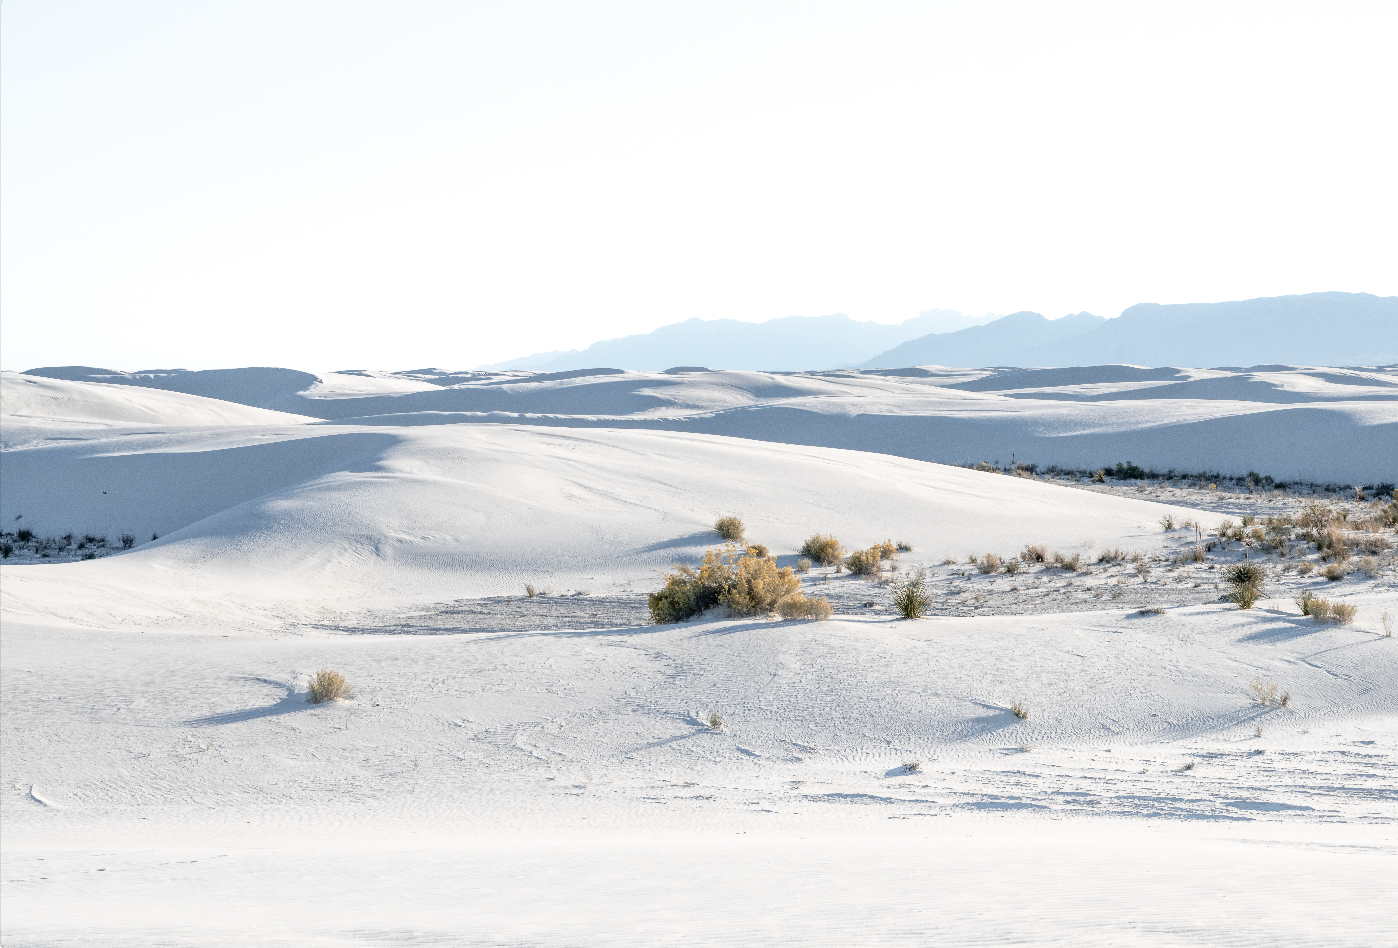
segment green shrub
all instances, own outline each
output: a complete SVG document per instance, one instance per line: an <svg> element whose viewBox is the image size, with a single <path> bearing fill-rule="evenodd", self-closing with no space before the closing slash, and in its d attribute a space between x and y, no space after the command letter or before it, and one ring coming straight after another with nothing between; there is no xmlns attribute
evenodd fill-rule
<svg viewBox="0 0 1398 948"><path fill-rule="evenodd" d="M800 582L790 568L779 568L774 559L742 551L733 543L720 548L708 550L698 569L686 564L676 564L674 571L665 575L665 586L659 591L648 596L648 604L654 623L661 624L683 621L716 605L725 605L737 615L749 615L775 611L782 600L799 592Z"/></svg>
<svg viewBox="0 0 1398 948"><path fill-rule="evenodd" d="M832 535L815 534L806 540L799 552L802 556L806 556L823 566L833 565L841 561L846 554L846 550L838 540Z"/></svg>
<svg viewBox="0 0 1398 948"><path fill-rule="evenodd" d="M727 516L719 518L713 526L722 539L728 542L741 542L745 532L745 527L741 519L735 516Z"/></svg>
<svg viewBox="0 0 1398 948"><path fill-rule="evenodd" d="M1255 587L1247 585L1234 586L1229 598L1241 609L1246 610L1251 608L1261 597L1260 591Z"/></svg>
<svg viewBox="0 0 1398 948"><path fill-rule="evenodd" d="M908 576L895 588L892 602L904 619L917 619L922 618L931 601L924 575L919 572Z"/></svg>
<svg viewBox="0 0 1398 948"><path fill-rule="evenodd" d="M1264 589L1267 577L1265 571L1260 565L1250 562L1243 562L1229 566L1224 572L1224 581L1231 586L1251 586L1260 591Z"/></svg>

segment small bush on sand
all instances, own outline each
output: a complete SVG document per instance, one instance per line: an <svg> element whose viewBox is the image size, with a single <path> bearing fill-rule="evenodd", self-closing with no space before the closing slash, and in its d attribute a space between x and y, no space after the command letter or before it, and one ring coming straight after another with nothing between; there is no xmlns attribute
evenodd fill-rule
<svg viewBox="0 0 1398 948"><path fill-rule="evenodd" d="M1360 571L1364 573L1366 577L1371 578L1377 577L1380 573L1380 567L1378 561L1372 557L1365 557L1358 561L1357 565Z"/></svg>
<svg viewBox="0 0 1398 948"><path fill-rule="evenodd" d="M1052 559L1054 567L1074 572L1078 572L1081 567L1081 559L1080 554L1072 554L1071 556L1061 553L1054 553Z"/></svg>
<svg viewBox="0 0 1398 948"><path fill-rule="evenodd" d="M1343 579L1347 574L1346 569L1338 563L1331 563L1321 572L1325 579L1331 582L1337 582Z"/></svg>
<svg viewBox="0 0 1398 948"><path fill-rule="evenodd" d="M1010 706L1010 710L1016 718L1022 719L1026 719L1030 716L1028 710L1020 702L1016 701Z"/></svg>
<svg viewBox="0 0 1398 948"><path fill-rule="evenodd" d="M1313 563L1309 561L1303 561L1297 565L1297 575L1304 576L1311 574L1316 569Z"/></svg>
<svg viewBox="0 0 1398 948"><path fill-rule="evenodd" d="M724 724L722 717L716 712L711 711L707 717L705 722L709 728L716 730L721 729Z"/></svg>
<svg viewBox="0 0 1398 948"><path fill-rule="evenodd" d="M988 553L978 559L977 566L978 570L984 574L992 574L998 572L1001 566L1001 562L998 556L992 553Z"/></svg>
<svg viewBox="0 0 1398 948"><path fill-rule="evenodd" d="M747 545L747 551L749 555L761 557L770 557L770 551L766 546L759 543L756 543Z"/></svg>
<svg viewBox="0 0 1398 948"><path fill-rule="evenodd" d="M1026 563L1044 563L1047 559L1049 554L1045 545L1041 544L1031 544L1025 546L1019 557Z"/></svg>
<svg viewBox="0 0 1398 948"><path fill-rule="evenodd" d="M1318 608L1316 604L1326 602L1326 600L1321 599L1309 590L1303 590L1294 600L1302 616L1310 616L1314 615L1314 610Z"/></svg>
<svg viewBox="0 0 1398 948"><path fill-rule="evenodd" d="M1350 604L1337 602L1333 602L1330 607L1330 616L1331 620L1341 624L1351 624L1354 620L1357 614L1357 608Z"/></svg>
<svg viewBox="0 0 1398 948"><path fill-rule="evenodd" d="M813 565L811 559L802 557L804 558L799 559L795 568L798 573L809 573Z"/></svg>
<svg viewBox="0 0 1398 948"><path fill-rule="evenodd" d="M920 571L909 574L895 587L892 599L894 605L905 620L922 618L931 602L931 596L927 588L924 572Z"/></svg>
<svg viewBox="0 0 1398 948"><path fill-rule="evenodd" d="M856 551L848 555L845 559L845 566L852 574L860 576L876 575L882 571L882 561L877 547L873 547L867 550Z"/></svg>
<svg viewBox="0 0 1398 948"><path fill-rule="evenodd" d="M918 760L911 760L903 762L903 768L906 773L922 773L922 762Z"/></svg>
<svg viewBox="0 0 1398 948"><path fill-rule="evenodd" d="M8 559L13 554L14 550L13 545L9 543L0 544L0 558Z"/></svg>
<svg viewBox="0 0 1398 948"><path fill-rule="evenodd" d="M1233 588L1229 595L1231 600L1242 610L1251 609L1261 597L1259 590L1253 586L1242 585Z"/></svg>
<svg viewBox="0 0 1398 948"><path fill-rule="evenodd" d="M1162 516L1159 521L1163 530L1167 532L1172 531L1176 529L1176 521L1172 514L1167 514Z"/></svg>
<svg viewBox="0 0 1398 948"><path fill-rule="evenodd" d="M902 552L913 552L913 547L904 541L900 540L896 544L897 551Z"/></svg>
<svg viewBox="0 0 1398 948"><path fill-rule="evenodd" d="M133 548L136 539L134 535L127 533L120 536L121 547L128 550Z"/></svg>
<svg viewBox="0 0 1398 948"><path fill-rule="evenodd" d="M1135 567L1135 571L1142 581L1148 581L1151 573L1150 565L1144 561L1139 561Z"/></svg>
<svg viewBox="0 0 1398 948"><path fill-rule="evenodd" d="M1003 568L1006 573L1013 575L1018 573L1021 568L1021 564L1019 560L1013 557L1009 557L1004 560L1003 564Z"/></svg>
<svg viewBox="0 0 1398 948"><path fill-rule="evenodd" d="M1103 550L1097 560L1098 564L1103 563L1113 564L1125 561L1128 557L1127 553L1119 548Z"/></svg>
<svg viewBox="0 0 1398 948"><path fill-rule="evenodd" d="M1248 685L1254 696L1264 706L1284 707L1289 705L1290 695L1286 692L1280 692L1279 687L1276 683L1265 681L1259 675Z"/></svg>
<svg viewBox="0 0 1398 948"><path fill-rule="evenodd" d="M1387 637L1393 637L1394 623L1393 617L1385 609L1381 615L1380 621L1383 634Z"/></svg>
<svg viewBox="0 0 1398 948"><path fill-rule="evenodd" d="M347 680L340 673L327 669L321 668L310 679L308 702L317 704L329 701L343 700L350 697L350 686Z"/></svg>
<svg viewBox="0 0 1398 948"><path fill-rule="evenodd" d="M800 593L795 593L781 600L777 606L778 614L785 620L824 620L830 618L833 613L833 608L824 597L808 598Z"/></svg>
<svg viewBox="0 0 1398 948"><path fill-rule="evenodd" d="M675 570L665 576L665 585L659 592L648 595L648 603L654 623L661 624L682 621L720 604L743 616L776 611L781 600L799 592L800 582L789 567L779 568L774 559L740 551L736 544L728 544L720 549L707 551L698 570L686 564L676 564Z"/></svg>
<svg viewBox="0 0 1398 948"><path fill-rule="evenodd" d="M745 527L740 518L733 516L720 517L713 526L722 539L728 542L739 542L744 538Z"/></svg>
<svg viewBox="0 0 1398 948"><path fill-rule="evenodd" d="M1100 469L1093 473L1091 480L1092 483L1105 483L1106 479L1106 471Z"/></svg>
<svg viewBox="0 0 1398 948"><path fill-rule="evenodd" d="M822 566L830 566L840 562L847 552L840 542L832 535L815 534L806 540L799 552Z"/></svg>

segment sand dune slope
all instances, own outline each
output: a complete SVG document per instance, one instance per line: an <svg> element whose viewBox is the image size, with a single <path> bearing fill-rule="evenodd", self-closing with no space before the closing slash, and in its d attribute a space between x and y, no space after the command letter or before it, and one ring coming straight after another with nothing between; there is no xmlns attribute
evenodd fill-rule
<svg viewBox="0 0 1398 948"><path fill-rule="evenodd" d="M71 565L6 568L5 608L27 613L106 608L142 589L194 617L191 597L211 597L221 603L302 600L325 603L439 601L453 597L520 592L525 583L575 589L654 580L658 572L719 542L711 526L718 515L739 514L750 533L790 563L805 536L833 530L851 549L889 538L908 541L927 560L985 550L1015 551L1030 541L1139 547L1158 541L1160 514L1174 508L1019 479L875 454L665 432L490 426L347 429L325 427L136 434L6 452L0 517L19 515L42 531L125 531L162 538L121 556Z"/></svg>

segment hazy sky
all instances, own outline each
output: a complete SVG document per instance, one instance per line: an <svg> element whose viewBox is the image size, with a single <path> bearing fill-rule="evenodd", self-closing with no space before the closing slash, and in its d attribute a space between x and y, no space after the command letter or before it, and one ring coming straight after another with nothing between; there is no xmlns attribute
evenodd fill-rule
<svg viewBox="0 0 1398 948"><path fill-rule="evenodd" d="M1132 303L1212 301L1327 290L1398 294L1398 3L802 3L258 2L6 0L0 7L0 329L4 369L71 363L123 368L285 365L311 369L465 367L544 349L569 348L695 316L752 320L835 312L892 323L929 308L1115 315Z"/></svg>

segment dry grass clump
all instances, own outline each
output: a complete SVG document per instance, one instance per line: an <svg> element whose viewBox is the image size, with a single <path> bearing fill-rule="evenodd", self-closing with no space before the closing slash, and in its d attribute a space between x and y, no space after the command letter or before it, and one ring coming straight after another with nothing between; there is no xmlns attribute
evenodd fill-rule
<svg viewBox="0 0 1398 948"><path fill-rule="evenodd" d="M1380 617L1381 626L1386 637L1392 637L1393 633L1394 621L1389 612L1385 609Z"/></svg>
<svg viewBox="0 0 1398 948"><path fill-rule="evenodd" d="M924 572L920 570L907 576L895 587L892 602L904 619L917 619L922 618L931 602L931 596L928 591Z"/></svg>
<svg viewBox="0 0 1398 948"><path fill-rule="evenodd" d="M1331 563L1322 570L1322 574L1327 581L1336 582L1342 580L1347 574L1347 570L1340 563Z"/></svg>
<svg viewBox="0 0 1398 948"><path fill-rule="evenodd" d="M724 516L715 521L714 528L722 539L728 542L741 542L745 532L745 525L737 516Z"/></svg>
<svg viewBox="0 0 1398 948"><path fill-rule="evenodd" d="M1021 564L1019 560L1013 557L1007 557L1003 562L1003 568L1006 573L1012 575L1017 574L1021 568Z"/></svg>
<svg viewBox="0 0 1398 948"><path fill-rule="evenodd" d="M799 559L795 568L798 573L809 573L812 567L812 561L808 558L802 557L804 558Z"/></svg>
<svg viewBox="0 0 1398 948"><path fill-rule="evenodd" d="M1289 705L1290 697L1289 692L1280 692L1279 687L1276 683L1266 681L1258 676L1248 685L1254 696L1263 706L1285 707Z"/></svg>
<svg viewBox="0 0 1398 948"><path fill-rule="evenodd" d="M824 597L808 598L799 592L782 599L777 605L777 612L785 620L822 620L829 619L833 613L833 608Z"/></svg>
<svg viewBox="0 0 1398 948"><path fill-rule="evenodd" d="M350 685L343 675L332 670L321 668L310 678L308 702L317 704L329 701L337 701L349 698L351 693Z"/></svg>
<svg viewBox="0 0 1398 948"><path fill-rule="evenodd" d="M1016 718L1023 719L1028 719L1030 715L1028 710L1020 702L1016 701L1010 707L1010 711Z"/></svg>
<svg viewBox="0 0 1398 948"><path fill-rule="evenodd" d="M1167 514L1162 516L1159 521L1164 531L1167 532L1172 531L1176 529L1176 522L1172 514Z"/></svg>
<svg viewBox="0 0 1398 948"><path fill-rule="evenodd" d="M1081 570L1081 559L1080 554L1075 553L1070 556L1062 553L1055 552L1052 557L1053 566L1067 571L1078 572Z"/></svg>
<svg viewBox="0 0 1398 948"><path fill-rule="evenodd" d="M1023 551L1021 552L1020 557L1025 563L1044 563L1047 559L1049 554L1045 545L1041 544L1030 544L1025 546Z"/></svg>
<svg viewBox="0 0 1398 948"><path fill-rule="evenodd" d="M815 534L805 541L799 552L803 556L808 557L822 566L830 566L840 562L846 554L846 550L838 540L832 535Z"/></svg>
<svg viewBox="0 0 1398 948"><path fill-rule="evenodd" d="M648 604L654 623L659 624L682 621L717 605L725 605L737 615L750 615L776 611L781 601L799 592L800 582L789 567L779 568L773 558L739 550L736 544L726 544L722 549L707 551L698 570L686 564L676 564L674 572L665 575L665 587L648 597Z"/></svg>
<svg viewBox="0 0 1398 948"><path fill-rule="evenodd" d="M1119 548L1104 550L1099 556L1097 562L1113 564L1125 561L1129 558L1127 553Z"/></svg>
<svg viewBox="0 0 1398 948"><path fill-rule="evenodd" d="M1358 612L1355 606L1319 597L1306 589L1294 600L1303 616L1309 616L1318 621L1334 621L1341 624L1351 624Z"/></svg>
<svg viewBox="0 0 1398 948"><path fill-rule="evenodd" d="M1371 557L1364 557L1357 564L1359 570L1364 573L1367 577L1372 578L1377 577L1380 573L1380 567L1378 561Z"/></svg>
<svg viewBox="0 0 1398 948"><path fill-rule="evenodd" d="M992 553L988 553L978 559L976 563L978 571L984 574L992 574L998 571L1002 565L999 557Z"/></svg>
<svg viewBox="0 0 1398 948"><path fill-rule="evenodd" d="M908 773L922 773L922 762L919 760L911 760L903 762L903 769Z"/></svg>
<svg viewBox="0 0 1398 948"><path fill-rule="evenodd" d="M1309 561L1302 561L1297 567L1297 575L1304 576L1311 574L1315 569L1315 565Z"/></svg>
<svg viewBox="0 0 1398 948"><path fill-rule="evenodd" d="M913 552L913 546L901 540L896 542L896 550L899 552Z"/></svg>

